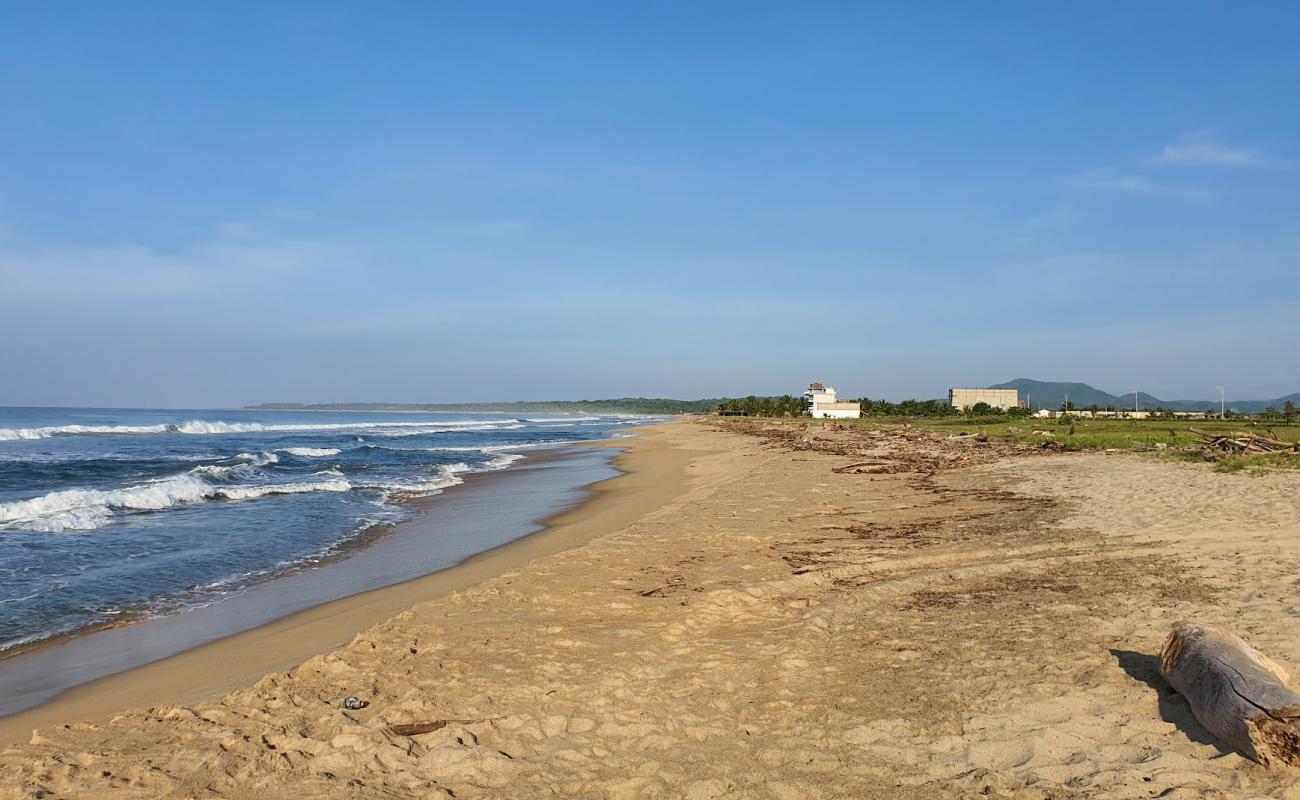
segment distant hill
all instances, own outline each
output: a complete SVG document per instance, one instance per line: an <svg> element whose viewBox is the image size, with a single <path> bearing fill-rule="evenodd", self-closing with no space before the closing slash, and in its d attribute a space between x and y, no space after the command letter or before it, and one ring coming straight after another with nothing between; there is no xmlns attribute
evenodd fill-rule
<svg viewBox="0 0 1300 800"><path fill-rule="evenodd" d="M1086 408L1093 405L1100 407L1133 408L1135 398L1132 392L1121 395L1113 395L1081 382L1049 382L1020 378L988 388L1013 388L1019 390L1022 397L1027 399L1032 408L1059 408L1066 398L1077 408ZM1182 411L1219 410L1219 400L1162 400L1139 390L1137 397L1141 409L1161 408ZM1270 406L1280 410L1288 400L1300 407L1300 391L1283 397L1269 400L1232 400L1227 403L1228 409L1240 413L1258 413Z"/></svg>
<svg viewBox="0 0 1300 800"><path fill-rule="evenodd" d="M539 413L610 414L671 414L711 412L728 398L681 400L658 398L617 398L600 400L517 401L488 403L427 404L369 403L365 402L343 403L266 403L247 407L254 410L283 410L399 412L488 413Z"/></svg>

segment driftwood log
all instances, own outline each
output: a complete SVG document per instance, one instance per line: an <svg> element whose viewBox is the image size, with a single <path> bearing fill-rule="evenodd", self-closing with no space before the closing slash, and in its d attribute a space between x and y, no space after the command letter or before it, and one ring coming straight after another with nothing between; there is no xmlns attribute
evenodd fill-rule
<svg viewBox="0 0 1300 800"><path fill-rule="evenodd" d="M832 472L840 474L879 474L888 472L890 468L889 464L874 462L859 462L832 468Z"/></svg>
<svg viewBox="0 0 1300 800"><path fill-rule="evenodd" d="M1284 669L1222 626L1181 621L1175 624L1160 653L1160 673L1169 684L1187 700L1196 719L1218 739L1263 765L1286 764L1300 767L1300 695L1285 686L1289 677Z"/></svg>
<svg viewBox="0 0 1300 800"><path fill-rule="evenodd" d="M419 735L443 729L448 725L449 720L434 720L432 721L404 724L393 724L389 726L393 733L402 736L412 736Z"/></svg>

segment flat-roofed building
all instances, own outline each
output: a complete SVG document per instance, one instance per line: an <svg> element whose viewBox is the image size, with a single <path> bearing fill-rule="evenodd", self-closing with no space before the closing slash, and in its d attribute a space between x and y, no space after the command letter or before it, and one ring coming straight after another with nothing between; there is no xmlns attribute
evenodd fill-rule
<svg viewBox="0 0 1300 800"><path fill-rule="evenodd" d="M980 403L984 403L991 407L1005 411L1011 408L1021 407L1017 389L963 388L950 388L949 393L949 401L952 406L959 409L968 409Z"/></svg>
<svg viewBox="0 0 1300 800"><path fill-rule="evenodd" d="M861 418L861 405L856 402L842 402L838 400L835 389L819 383L812 383L803 395L810 415L815 418Z"/></svg>

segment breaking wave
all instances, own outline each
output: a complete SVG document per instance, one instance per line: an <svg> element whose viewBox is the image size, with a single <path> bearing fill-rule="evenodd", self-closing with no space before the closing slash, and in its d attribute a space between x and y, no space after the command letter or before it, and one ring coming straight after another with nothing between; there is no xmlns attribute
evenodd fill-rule
<svg viewBox="0 0 1300 800"><path fill-rule="evenodd" d="M237 463L231 464L201 465L189 471L193 474L207 475L220 479L227 480L233 477L250 477L256 473L257 468L279 462L279 458L275 453L269 452L255 453L240 453L228 459Z"/></svg>
<svg viewBox="0 0 1300 800"><path fill-rule="evenodd" d="M447 488L464 483L460 475L473 469L463 462L436 466L434 477L409 481L379 482L360 484L356 488L375 490L388 494L414 495L435 493Z"/></svg>
<svg viewBox="0 0 1300 800"><path fill-rule="evenodd" d="M282 424L240 423L194 420L175 426L175 432L198 435L235 433L353 430L413 429L479 430L519 423L519 420L509 419L488 423L477 421L413 421L330 423L288 423Z"/></svg>
<svg viewBox="0 0 1300 800"><path fill-rule="evenodd" d="M101 426L69 425L32 428L0 428L0 441L31 440L47 438L58 435L97 434L149 434L166 432L170 426L162 424L147 426Z"/></svg>
<svg viewBox="0 0 1300 800"><path fill-rule="evenodd" d="M215 485L205 478L201 467L187 473L116 490L73 489L52 492L39 497L0 504L0 523L39 532L56 533L91 530L106 524L116 512L158 511L177 506L216 500L240 501L269 495L327 491L333 492L348 491L353 487L347 480L339 479L311 482L259 485ZM227 476L236 474L237 467L230 467Z"/></svg>
<svg viewBox="0 0 1300 800"><path fill-rule="evenodd" d="M241 501L264 496L313 492L375 491L384 494L431 494L463 482L462 473L502 469L525 457L518 454L501 454L476 467L462 462L436 466L434 477L409 481L351 483L338 468L329 468L312 473L319 481L272 484L223 485L212 481L247 480L255 478L258 468L279 462L274 452L239 453L229 460L235 463L198 466L185 473L115 490L75 489L56 491L31 499L0 503L0 525L47 533L94 530L108 523L116 513L156 511L215 500ZM311 450L313 455L326 455L340 452L332 449L287 448L283 451ZM487 453L490 448L475 448Z"/></svg>
<svg viewBox="0 0 1300 800"><path fill-rule="evenodd" d="M466 432L519 429L525 426L517 421L503 421L495 424L478 423L453 428L438 426L427 426L421 429L411 430L399 430L391 431L387 430L373 431L374 434L385 437L396 437L417 436L435 433Z"/></svg>
<svg viewBox="0 0 1300 800"><path fill-rule="evenodd" d="M191 420L178 425L160 424L147 426L69 425L34 428L0 428L0 441L36 440L56 436L106 434L148 434L177 433L193 435L206 435L239 433L371 430L381 432L385 430L420 429L420 433L485 430L520 427L522 422L517 419L483 421L475 420L455 421L416 421L266 424L262 423L231 423L219 421Z"/></svg>
<svg viewBox="0 0 1300 800"><path fill-rule="evenodd" d="M554 417L532 418L524 418L523 421L531 423L556 423L579 422L592 422L601 421L601 417L585 416L573 416L569 417Z"/></svg>
<svg viewBox="0 0 1300 800"><path fill-rule="evenodd" d="M327 457L339 455L341 450L337 448L320 448L298 447L290 447L288 448L283 448L278 451L291 455L310 458Z"/></svg>
<svg viewBox="0 0 1300 800"><path fill-rule="evenodd" d="M414 450L424 452L478 452L483 453L502 452L561 444L572 444L573 440L561 439L543 440L521 443L475 446L439 446L423 448L410 448ZM406 449L404 448L391 448L395 449Z"/></svg>

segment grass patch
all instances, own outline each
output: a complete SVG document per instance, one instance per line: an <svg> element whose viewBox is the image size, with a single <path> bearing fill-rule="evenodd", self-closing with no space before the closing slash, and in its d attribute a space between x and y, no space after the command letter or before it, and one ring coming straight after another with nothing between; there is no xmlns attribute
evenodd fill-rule
<svg viewBox="0 0 1300 800"><path fill-rule="evenodd" d="M1273 434L1288 442L1300 442L1300 425L1248 420L1110 420L1076 419L1072 425L1055 419L1021 418L1017 419L996 416L983 418L954 417L940 418L888 418L874 417L855 420L810 420L815 425L832 423L867 428L892 428L905 424L947 435L985 431L991 440L1025 444L1040 444L1045 441L1057 442L1070 450L1105 450L1150 451L1159 455L1188 460L1201 460L1200 454L1180 452L1177 448L1198 446L1203 443L1202 437L1191 431L1192 427L1212 433L1227 433L1245 431L1261 435ZM1230 457L1219 464L1244 463L1220 471L1239 471L1243 469L1300 468L1300 454Z"/></svg>
<svg viewBox="0 0 1300 800"><path fill-rule="evenodd" d="M1214 471L1224 473L1239 473L1244 471L1251 475L1258 476L1263 475L1278 469L1300 469L1300 454L1288 453L1283 454L1231 456L1214 464Z"/></svg>

